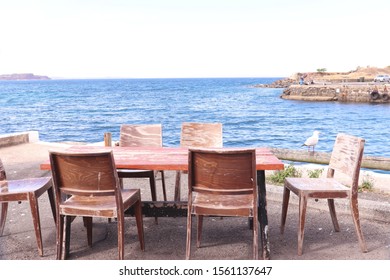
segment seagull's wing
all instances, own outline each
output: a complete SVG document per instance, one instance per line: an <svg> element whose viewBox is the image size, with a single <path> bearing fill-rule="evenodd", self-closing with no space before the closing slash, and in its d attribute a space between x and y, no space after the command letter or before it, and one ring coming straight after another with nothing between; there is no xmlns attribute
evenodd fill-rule
<svg viewBox="0 0 390 280"><path fill-rule="evenodd" d="M318 142L318 138L313 135L314 136L312 136L308 138L307 139L304 143L303 146L312 146L317 144Z"/></svg>

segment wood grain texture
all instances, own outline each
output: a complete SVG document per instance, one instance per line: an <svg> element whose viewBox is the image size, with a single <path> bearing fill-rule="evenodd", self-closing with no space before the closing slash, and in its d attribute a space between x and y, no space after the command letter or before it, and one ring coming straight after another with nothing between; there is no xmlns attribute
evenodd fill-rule
<svg viewBox="0 0 390 280"><path fill-rule="evenodd" d="M122 124L120 130L120 137L119 144L120 146L135 147L163 147L162 138L162 128L161 124L140 125Z"/></svg>
<svg viewBox="0 0 390 280"><path fill-rule="evenodd" d="M258 260L258 230L259 226L257 206L258 194L256 166L256 154L255 149L199 149L190 148L189 153L188 165L189 170L188 175L188 205L187 228L186 258L190 259L192 227L192 214L198 218L198 226L197 245L199 248L202 229L203 216L217 215L218 216L232 216L249 217L253 218L253 258Z"/></svg>
<svg viewBox="0 0 390 280"><path fill-rule="evenodd" d="M223 142L222 123L182 123L181 132L181 136L180 145L183 147L207 147L218 148L223 147Z"/></svg>
<svg viewBox="0 0 390 280"><path fill-rule="evenodd" d="M118 259L124 259L124 211L131 207L134 207L141 249L144 250L144 240L140 189L122 189L120 185L112 150L101 151L85 152L81 153L52 151L49 153L52 170L53 180L56 192L57 226L57 234L56 238L57 248L57 259L66 258L68 253L70 236L70 227L71 223L69 217L81 216L84 220L87 231L88 244L92 246L92 217L97 217L116 218L118 230ZM64 234L65 219L66 217L66 234ZM63 244L65 238L65 251Z"/></svg>
<svg viewBox="0 0 390 280"><path fill-rule="evenodd" d="M119 145L122 147L163 147L162 132L162 124L148 124L144 125L130 124L122 124L120 130L120 138ZM166 188L164 170L149 170L119 169L118 172L120 178L121 178L122 183L124 178L145 178L149 179L150 188L151 192L152 200L155 201L157 200L156 186L156 178L159 173L161 177L163 195L165 202L167 199Z"/></svg>
<svg viewBox="0 0 390 280"><path fill-rule="evenodd" d="M61 151L77 153L113 151L116 168L163 170L188 170L188 148L180 147L122 147L118 146L114 147L103 147L80 145L75 145ZM255 149L256 151L256 166L257 170L280 170L284 169L284 163L280 160L267 148L260 147ZM41 162L40 168L43 170L51 170L50 161Z"/></svg>
<svg viewBox="0 0 390 280"><path fill-rule="evenodd" d="M55 217L54 198L52 185L52 181L50 177L42 177L38 178L31 178L16 180L4 180L0 181L0 198L1 208L0 231L0 237L3 233L8 210L8 202L15 202L26 201L29 203L32 216L32 220L38 248L39 255L43 257L43 247L39 212L38 199L43 193L47 192L51 206L53 217Z"/></svg>

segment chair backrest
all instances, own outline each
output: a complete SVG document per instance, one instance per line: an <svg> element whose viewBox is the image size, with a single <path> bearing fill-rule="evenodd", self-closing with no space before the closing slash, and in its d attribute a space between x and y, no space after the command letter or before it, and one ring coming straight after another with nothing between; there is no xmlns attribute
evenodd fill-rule
<svg viewBox="0 0 390 280"><path fill-rule="evenodd" d="M119 146L142 147L162 147L162 125L160 124L135 125L129 124L122 124L120 130L120 135Z"/></svg>
<svg viewBox="0 0 390 280"><path fill-rule="evenodd" d="M336 138L329 165L328 177L333 177L335 171L340 172L346 175L350 178L351 182L351 187L357 190L358 186L359 177L361 164L362 159L364 150L365 140L361 138L355 136L349 135L343 133L339 133Z"/></svg>
<svg viewBox="0 0 390 280"><path fill-rule="evenodd" d="M192 191L217 194L256 194L257 199L256 155L254 149L211 149L189 148L189 163L188 167L189 172L188 176L189 182L189 198Z"/></svg>
<svg viewBox="0 0 390 280"><path fill-rule="evenodd" d="M54 151L50 151L49 153L54 185L56 190L56 195L68 194L69 195L91 196L106 195L114 195L117 191L119 187L119 182L112 151L108 151L89 153L71 153Z"/></svg>
<svg viewBox="0 0 390 280"><path fill-rule="evenodd" d="M6 180L6 173L2 162L0 158L0 181Z"/></svg>
<svg viewBox="0 0 390 280"><path fill-rule="evenodd" d="M182 123L180 145L183 147L198 147L215 148L219 148L223 147L223 143L222 124L220 123L190 123Z"/></svg>

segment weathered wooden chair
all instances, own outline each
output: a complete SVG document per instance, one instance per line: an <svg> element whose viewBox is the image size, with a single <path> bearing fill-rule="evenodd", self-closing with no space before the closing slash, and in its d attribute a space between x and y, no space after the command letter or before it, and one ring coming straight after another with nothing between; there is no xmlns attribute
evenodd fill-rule
<svg viewBox="0 0 390 280"><path fill-rule="evenodd" d="M162 128L161 124L140 125L122 124L120 130L120 135L119 146L140 147L162 147ZM157 171L153 170L145 170L123 169L119 169L118 174L121 181L125 178L148 178L150 183L151 197L153 201L157 201L156 188L156 177L159 172L161 175L162 187L163 193L163 197L165 201L167 200L165 182L164 171L162 170Z"/></svg>
<svg viewBox="0 0 390 280"><path fill-rule="evenodd" d="M73 153L50 151L50 161L53 177L53 181L55 189L57 217L57 234L56 238L57 254L57 259L66 258L70 245L70 230L71 220L78 216L83 217L84 223L87 228L88 245L92 247L92 217L117 218L118 234L118 247L119 259L124 259L124 211L133 206L134 210L141 250L144 250L144 237L140 189L125 189L121 188L118 175L116 169L112 151L108 151L92 153ZM66 216L65 251L63 253L64 229L64 220Z"/></svg>
<svg viewBox="0 0 390 280"><path fill-rule="evenodd" d="M203 220L203 216L218 216L249 217L253 218L253 258L258 260L258 213L257 208L258 194L256 170L256 158L255 149L200 149L190 148L189 152L188 177L188 205L187 228L186 255L186 259L190 259L191 248L192 220L194 214L197 218L197 247L200 248Z"/></svg>
<svg viewBox="0 0 390 280"><path fill-rule="evenodd" d="M181 130L180 146L190 148L188 147L209 148L223 148L223 142L222 123L204 123L190 122L186 122L182 123ZM180 201L181 191L181 176L184 171L177 171L176 174L175 184L175 188L174 201Z"/></svg>
<svg viewBox="0 0 390 280"><path fill-rule="evenodd" d="M52 181L50 177L31 178L16 180L6 180L6 172L0 158L0 199L1 207L0 230L0 236L3 235L8 209L8 202L15 202L28 201L30 205L36 238L38 247L39 255L43 257L43 248L39 210L38 199L43 193L47 192L48 194L54 219L55 221L56 214L55 216L54 194L52 186Z"/></svg>
<svg viewBox="0 0 390 280"><path fill-rule="evenodd" d="M290 190L299 197L299 217L298 240L298 255L302 255L303 251L303 247L304 231L307 202L308 198L321 199L327 199L333 225L336 232L340 231L335 209L334 199L339 198L346 198L350 200L350 206L353 219L360 246L362 252L367 252L367 249L360 225L358 205L358 186L360 169L363 153L365 141L364 139L341 133L337 135L330 161L327 174L327 178L286 178L284 187L281 222L281 232L283 235L284 231L290 194ZM344 185L334 178L335 171L348 176L350 187Z"/></svg>

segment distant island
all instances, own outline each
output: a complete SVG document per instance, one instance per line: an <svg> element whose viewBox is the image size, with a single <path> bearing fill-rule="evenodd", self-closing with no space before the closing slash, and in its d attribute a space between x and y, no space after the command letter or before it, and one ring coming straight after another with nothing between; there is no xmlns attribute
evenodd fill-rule
<svg viewBox="0 0 390 280"><path fill-rule="evenodd" d="M35 75L31 73L21 73L19 74L6 74L0 75L0 80L49 80L51 79L47 76Z"/></svg>

